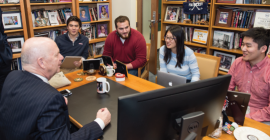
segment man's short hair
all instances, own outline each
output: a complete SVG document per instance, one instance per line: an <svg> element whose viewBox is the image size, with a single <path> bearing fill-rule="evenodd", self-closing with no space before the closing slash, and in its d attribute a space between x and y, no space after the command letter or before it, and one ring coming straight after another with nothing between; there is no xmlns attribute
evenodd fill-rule
<svg viewBox="0 0 270 140"><path fill-rule="evenodd" d="M262 46L266 45L267 47L265 54L266 55L268 51L269 41L269 33L265 28L261 27L254 27L256 28L252 28L247 31L246 31L241 34L243 38L245 37L249 37L253 39L253 43L254 42L258 44L258 48L259 50Z"/></svg>
<svg viewBox="0 0 270 140"><path fill-rule="evenodd" d="M82 26L82 23L80 19L76 16L70 16L67 21L67 27L71 21L75 21L78 22L80 27Z"/></svg>
<svg viewBox="0 0 270 140"><path fill-rule="evenodd" d="M130 26L130 21L128 17L126 16L120 16L116 18L115 21L115 28L117 28L117 23L121 22L120 23L127 21L128 21L128 22Z"/></svg>

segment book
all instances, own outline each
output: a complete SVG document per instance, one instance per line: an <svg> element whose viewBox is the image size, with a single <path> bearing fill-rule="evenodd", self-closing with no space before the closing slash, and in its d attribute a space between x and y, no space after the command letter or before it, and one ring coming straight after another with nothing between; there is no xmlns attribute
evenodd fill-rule
<svg viewBox="0 0 270 140"><path fill-rule="evenodd" d="M195 42L203 44L206 44L207 42L208 34L208 30L194 29L192 41Z"/></svg>

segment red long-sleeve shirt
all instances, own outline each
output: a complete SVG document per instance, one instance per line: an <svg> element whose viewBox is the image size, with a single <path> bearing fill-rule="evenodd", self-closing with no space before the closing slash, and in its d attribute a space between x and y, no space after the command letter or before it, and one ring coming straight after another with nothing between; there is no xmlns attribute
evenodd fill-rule
<svg viewBox="0 0 270 140"><path fill-rule="evenodd" d="M127 39L125 39L124 45L120 39L120 37L116 32L116 31L111 32L108 36L105 43L103 55L111 56L113 60L114 61L118 60L126 64L131 63L133 67L133 69L137 69L139 67L143 66L146 62L146 42L142 34L136 30L131 28L130 35L131 36Z"/></svg>

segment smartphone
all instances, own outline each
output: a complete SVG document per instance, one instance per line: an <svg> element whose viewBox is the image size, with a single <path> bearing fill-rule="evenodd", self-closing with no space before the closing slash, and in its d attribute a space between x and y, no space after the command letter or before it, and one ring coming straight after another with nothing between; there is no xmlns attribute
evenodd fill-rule
<svg viewBox="0 0 270 140"><path fill-rule="evenodd" d="M61 94L66 97L70 96L72 93L72 92L67 89L60 91Z"/></svg>

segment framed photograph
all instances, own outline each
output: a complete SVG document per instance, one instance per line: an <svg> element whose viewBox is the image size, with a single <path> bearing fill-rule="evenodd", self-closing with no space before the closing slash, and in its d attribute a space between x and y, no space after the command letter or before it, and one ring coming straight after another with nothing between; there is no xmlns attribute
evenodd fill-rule
<svg viewBox="0 0 270 140"><path fill-rule="evenodd" d="M96 35L100 38L109 36L108 35L108 24L106 23L97 23L97 27L98 35Z"/></svg>
<svg viewBox="0 0 270 140"><path fill-rule="evenodd" d="M82 22L89 22L90 20L89 10L88 6L81 6L79 7L80 11L80 18Z"/></svg>
<svg viewBox="0 0 270 140"><path fill-rule="evenodd" d="M232 15L232 9L217 9L216 19L215 24L215 26L230 27L231 23Z"/></svg>
<svg viewBox="0 0 270 140"><path fill-rule="evenodd" d="M22 29L23 25L22 27L21 12L18 11L6 12L3 11L2 18L3 23L4 27L5 30L18 29Z"/></svg>
<svg viewBox="0 0 270 140"><path fill-rule="evenodd" d="M270 12L256 12L254 24L253 28L254 27L264 27L266 29L270 29L270 17L269 19L270 15Z"/></svg>
<svg viewBox="0 0 270 140"><path fill-rule="evenodd" d="M220 65L219 69L223 71L224 71L228 72L230 68L236 57L235 55L228 54L217 51L214 51L214 56L220 57L221 58Z"/></svg>
<svg viewBox="0 0 270 140"><path fill-rule="evenodd" d="M217 3L236 3L236 0L217 0Z"/></svg>
<svg viewBox="0 0 270 140"><path fill-rule="evenodd" d="M206 44L207 42L208 34L208 30L194 29L194 31L192 41L195 42L203 44Z"/></svg>
<svg viewBox="0 0 270 140"><path fill-rule="evenodd" d="M9 45L12 49L12 52L15 53L21 52L22 47L24 43L24 37L22 36L11 36L13 37L9 37L8 36L7 41Z"/></svg>
<svg viewBox="0 0 270 140"><path fill-rule="evenodd" d="M180 7L174 6L167 6L165 15L164 20L164 21L177 22L179 14Z"/></svg>
<svg viewBox="0 0 270 140"><path fill-rule="evenodd" d="M97 6L98 20L105 20L109 19L110 14L109 11L109 3L98 3Z"/></svg>
<svg viewBox="0 0 270 140"><path fill-rule="evenodd" d="M232 49L233 46L234 32L220 31L214 31L213 42L212 46L224 49L228 49L228 50Z"/></svg>

